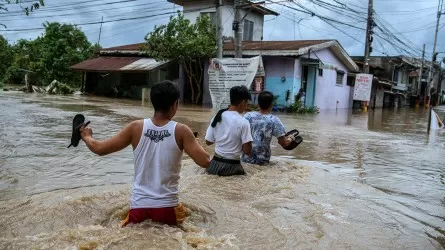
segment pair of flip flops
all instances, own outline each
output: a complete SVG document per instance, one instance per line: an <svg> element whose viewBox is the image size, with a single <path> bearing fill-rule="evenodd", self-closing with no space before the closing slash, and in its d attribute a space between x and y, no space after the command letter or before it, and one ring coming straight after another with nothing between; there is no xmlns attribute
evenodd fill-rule
<svg viewBox="0 0 445 250"><path fill-rule="evenodd" d="M78 114L74 117L73 121L72 134L71 139L71 143L68 147L68 148L72 146L75 147L77 147L81 139L80 128L83 126L87 127L86 126L91 122L89 121L85 123L85 118L82 114Z"/></svg>
<svg viewBox="0 0 445 250"><path fill-rule="evenodd" d="M295 129L293 129L285 134L285 136L292 138L292 142L287 146L282 148L284 149L287 150L292 150L294 149L303 142L303 138L300 136L299 135L299 131Z"/></svg>

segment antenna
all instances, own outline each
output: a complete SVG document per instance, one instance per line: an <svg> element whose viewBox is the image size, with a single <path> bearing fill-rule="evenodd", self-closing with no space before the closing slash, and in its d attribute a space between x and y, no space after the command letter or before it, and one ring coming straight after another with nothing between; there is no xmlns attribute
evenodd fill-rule
<svg viewBox="0 0 445 250"><path fill-rule="evenodd" d="M101 34L103 22L103 17L102 15L100 28L99 35L97 45L101 44L100 43Z"/></svg>

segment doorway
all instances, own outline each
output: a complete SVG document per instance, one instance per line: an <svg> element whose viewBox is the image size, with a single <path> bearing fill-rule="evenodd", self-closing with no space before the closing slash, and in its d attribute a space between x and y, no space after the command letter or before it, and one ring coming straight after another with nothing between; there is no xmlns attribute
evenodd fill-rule
<svg viewBox="0 0 445 250"><path fill-rule="evenodd" d="M306 107L310 107L314 106L315 99L316 83L316 77L317 67L316 67L312 65L303 65L302 70L302 78L301 89L302 87L305 93L305 103L304 103Z"/></svg>

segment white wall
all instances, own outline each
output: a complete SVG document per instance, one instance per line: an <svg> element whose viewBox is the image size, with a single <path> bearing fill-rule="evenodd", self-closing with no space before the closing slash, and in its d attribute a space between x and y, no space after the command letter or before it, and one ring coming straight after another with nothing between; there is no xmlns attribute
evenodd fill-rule
<svg viewBox="0 0 445 250"><path fill-rule="evenodd" d="M184 17L188 19L194 23L199 16L203 12L216 12L216 8L211 2L205 3L198 3L188 3L184 4L183 9L184 13ZM234 33L232 29L232 24L234 20L234 13L233 5L226 5L222 7L222 10L223 36L230 37L234 37ZM254 22L254 28L253 41L260 41L263 34L263 30L264 16L257 13L251 12L244 18ZM243 16L247 13L243 10Z"/></svg>
<svg viewBox="0 0 445 250"><path fill-rule="evenodd" d="M347 80L347 76L348 70L337 58L332 52L329 48L314 52L319 57L322 62L332 64L336 66L340 70L344 71L345 73L342 86L336 85L336 78L337 74L336 70L332 69L323 69L323 76L320 77L317 71L316 76L316 85L315 104L320 110L325 109L345 109L349 108L349 99L351 87L346 84ZM317 58L312 53L311 58Z"/></svg>
<svg viewBox="0 0 445 250"><path fill-rule="evenodd" d="M262 35L263 37L263 32L264 16L257 13L249 12L251 13L248 13L245 19L249 20L254 22L254 24L253 41L261 41ZM243 15L244 17L245 13L243 10Z"/></svg>
<svg viewBox="0 0 445 250"><path fill-rule="evenodd" d="M204 2L196 3L198 2L192 2L190 3L184 3L183 10L184 13L184 17L188 19L193 23L195 23L201 12L216 12L216 10L215 5L211 2L206 3Z"/></svg>

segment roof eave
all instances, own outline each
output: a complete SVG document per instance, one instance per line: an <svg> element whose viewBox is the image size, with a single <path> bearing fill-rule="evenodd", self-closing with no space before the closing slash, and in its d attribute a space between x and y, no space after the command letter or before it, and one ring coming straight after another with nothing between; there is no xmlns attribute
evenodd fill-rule
<svg viewBox="0 0 445 250"><path fill-rule="evenodd" d="M279 13L276 12L271 9L265 7L260 5L256 5L253 3L249 6L245 8L249 8L251 7L256 11L264 15L270 15L279 16Z"/></svg>
<svg viewBox="0 0 445 250"><path fill-rule="evenodd" d="M297 50L243 50L243 55L250 56L255 56L259 55L268 56L300 56L306 54L308 54L310 50L315 51L315 52L327 48L331 48L333 52L348 69L349 71L354 72L359 72L359 68L352 59L343 48L336 40L332 40L326 42L305 47L301 48ZM232 56L235 54L234 50L224 50L224 55Z"/></svg>

